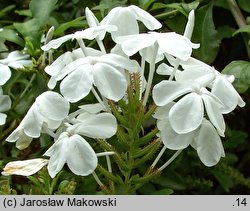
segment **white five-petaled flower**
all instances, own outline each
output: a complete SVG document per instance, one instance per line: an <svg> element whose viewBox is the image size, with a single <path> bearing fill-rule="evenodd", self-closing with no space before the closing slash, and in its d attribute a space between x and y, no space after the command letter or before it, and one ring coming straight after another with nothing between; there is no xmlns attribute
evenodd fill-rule
<svg viewBox="0 0 250 211"><path fill-rule="evenodd" d="M241 107L245 107L245 103L241 97L235 89L232 84L234 80L234 75L226 75L221 73L214 68L208 65L203 62L193 58L191 58L184 62L180 62L184 70L179 72L176 76L176 80L181 81L185 81L189 80L191 83L195 80L198 82L205 84L211 89L211 93L219 98L223 105L221 109L222 113L225 114L229 113L235 109L237 105Z"/></svg>
<svg viewBox="0 0 250 211"><path fill-rule="evenodd" d="M95 169L97 165L97 156L96 154L90 145L82 136L93 138L97 138L104 139L109 138L115 134L117 127L117 123L115 118L112 114L106 113L102 113L98 114L93 114L88 116L84 115L82 116L80 115L77 117L78 123L68 127L65 132L61 133L61 134L54 144L46 151L44 155L50 157L48 166L48 170L51 177L55 177L58 172L62 169L65 163L67 164L69 168L74 174L84 176L91 174Z"/></svg>
<svg viewBox="0 0 250 211"><path fill-rule="evenodd" d="M70 102L76 102L82 99L87 96L91 89L94 84L103 96L109 99L117 101L121 99L124 95L126 91L127 87L127 80L125 74L125 70L132 72L136 72L139 68L139 64L134 60L130 60L121 56L114 54L107 54L100 56L90 56L82 58L77 59L67 65L62 69L54 76L54 80L57 81L62 80L60 86L60 90L63 96ZM47 70L47 72L53 73Z"/></svg>
<svg viewBox="0 0 250 211"><path fill-rule="evenodd" d="M146 33L117 37L115 40L116 43L120 44L123 51L129 56L131 56L143 49L154 46L154 48L157 43L159 47L157 54L165 54L163 53L169 54L184 61L190 58L192 52L192 48L198 48L200 44L195 44L193 43L187 38L174 32L159 33L153 32L148 32L150 33Z"/></svg>
<svg viewBox="0 0 250 211"><path fill-rule="evenodd" d="M2 175L6 176L13 175L17 175L28 176L32 175L36 173L40 170L46 165L48 164L48 160L46 159L41 158L38 158L34 159L18 161L14 161L7 163L5 167L3 169Z"/></svg>
<svg viewBox="0 0 250 211"><path fill-rule="evenodd" d="M60 94L51 91L47 91L38 96L35 101L18 127L7 137L6 141L11 142L16 142L16 147L19 149L24 149L29 145L33 138L39 138L43 127L43 126L53 130L58 128L62 122L67 116L69 111L70 106L68 102Z"/></svg>
<svg viewBox="0 0 250 211"><path fill-rule="evenodd" d="M183 83L176 81L162 81L153 87L153 99L157 106L164 106L182 96L186 95L179 100L170 110L169 115L169 121L172 127L176 132L180 134L184 134L193 131L198 128L201 124L204 116L204 107L205 105L207 115L212 123L216 128L221 136L224 136L225 128L225 124L224 119L220 110L223 105L219 99L215 95L208 91L205 87L201 87L199 83L195 84Z"/></svg>
<svg viewBox="0 0 250 211"><path fill-rule="evenodd" d="M4 112L10 109L11 105L11 100L9 96L5 95L3 95L3 91L1 87L0 88L0 125L4 125L6 121L7 115L2 113L3 112Z"/></svg>
<svg viewBox="0 0 250 211"><path fill-rule="evenodd" d="M215 165L219 162L220 158L225 156L223 146L219 135L216 130L210 122L204 118L203 119L200 125L196 130L183 134L176 133L171 126L169 119L169 111L175 103L170 103L160 108L159 106L154 116L157 120L157 127L159 130L159 136L166 147L173 150L180 150L184 149L190 145L197 150L198 155L200 159L205 165L210 167Z"/></svg>
<svg viewBox="0 0 250 211"><path fill-rule="evenodd" d="M162 24L150 14L149 13L134 5L131 5L127 7L116 7L111 10L107 15L100 23L101 25L104 24L109 24L117 26L118 30L116 31L111 32L112 39L114 40L116 37L134 34L139 34L139 26L137 22L137 20L141 21L149 30L153 30L158 29L162 27Z"/></svg>
<svg viewBox="0 0 250 211"><path fill-rule="evenodd" d="M11 76L11 74L10 67L14 69L24 68L26 66L31 66L33 61L29 60L28 61L29 55L23 53L19 51L14 51L10 53L9 53L7 57L8 58L2 59L0 61L0 86L4 85L9 79Z"/></svg>

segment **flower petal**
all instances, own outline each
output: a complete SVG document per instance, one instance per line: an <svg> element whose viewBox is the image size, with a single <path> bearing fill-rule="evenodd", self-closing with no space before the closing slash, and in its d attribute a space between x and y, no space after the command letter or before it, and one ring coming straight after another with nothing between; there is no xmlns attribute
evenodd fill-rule
<svg viewBox="0 0 250 211"><path fill-rule="evenodd" d="M44 167L46 164L47 166L48 160L46 159L38 158L36 159L32 159L28 160L18 161L9 162L3 169L2 175L7 176L12 175L16 175L29 176L34 174Z"/></svg>
<svg viewBox="0 0 250 211"><path fill-rule="evenodd" d="M140 69L139 65L135 60L131 60L122 56L115 54L106 54L102 56L98 59L98 62L105 63L111 65L115 67L120 67L124 69L129 71L130 72L135 72L139 70Z"/></svg>
<svg viewBox="0 0 250 211"><path fill-rule="evenodd" d="M179 97L189 92L193 91L190 85L185 84L174 81L168 81L164 80L166 81L162 81L153 87L153 93L152 91L154 101L157 106L163 106L169 103Z"/></svg>
<svg viewBox="0 0 250 211"><path fill-rule="evenodd" d="M65 53L60 56L50 65L45 67L45 72L51 76L56 76L65 66L73 61L72 54L71 52L67 52Z"/></svg>
<svg viewBox="0 0 250 211"><path fill-rule="evenodd" d="M120 100L125 94L125 93L127 89L127 81L123 74L118 70L111 66L103 63L97 63L94 67L94 73L93 71L94 77L94 82L98 89L101 94L102 95L107 98L116 101Z"/></svg>
<svg viewBox="0 0 250 211"><path fill-rule="evenodd" d="M46 91L36 98L35 104L36 104L38 112L42 114L45 117L52 120L57 120L59 121L64 119L68 114L70 106L68 101L67 101L59 94L55 92L50 91Z"/></svg>
<svg viewBox="0 0 250 211"><path fill-rule="evenodd" d="M103 18L103 19L100 23L101 25L108 24L114 25L117 26L117 31L113 31L111 34L113 40L115 40L117 36L122 36L134 34L138 34L139 33L139 29L138 24L135 16L132 11L128 8L124 7L116 7L109 12L107 16Z"/></svg>
<svg viewBox="0 0 250 211"><path fill-rule="evenodd" d="M11 77L11 73L10 68L6 65L2 65L0 62L0 86L4 85L10 78Z"/></svg>
<svg viewBox="0 0 250 211"><path fill-rule="evenodd" d="M60 47L63 43L73 38L73 35L71 34L67 35L66 35L62 37L52 40L45 45L40 48L44 51L47 51L51 49L56 49Z"/></svg>
<svg viewBox="0 0 250 211"><path fill-rule="evenodd" d="M218 75L214 81L211 92L217 97L218 97L223 104L223 106L221 110L223 114L225 114L229 113L235 109L239 101L239 97L237 92L234 88L232 84L225 78Z"/></svg>
<svg viewBox="0 0 250 211"><path fill-rule="evenodd" d="M142 9L134 5L130 5L128 8L132 10L135 15L136 19L142 22L149 30L153 30L158 29L162 27L162 24L155 18L150 14Z"/></svg>
<svg viewBox="0 0 250 211"><path fill-rule="evenodd" d="M163 143L167 148L174 150L178 150L183 149L189 146L193 140L195 136L196 133L193 131L189 133L185 134L179 134L174 131L171 126L168 119L167 118L159 121L157 121L157 127L160 131L160 136Z"/></svg>
<svg viewBox="0 0 250 211"><path fill-rule="evenodd" d="M59 171L61 171L61 170L66 162L66 158L68 151L69 148L68 147L69 143L68 142L69 138L67 133L65 132L63 132L58 139L44 154L44 156L48 156L50 157L48 165L48 171L51 177L54 178Z"/></svg>
<svg viewBox="0 0 250 211"><path fill-rule="evenodd" d="M66 161L68 166L73 173L77 175L86 176L90 174L94 171L97 166L97 157L93 149L92 148L85 139L80 136L76 134L70 137L69 136L68 147L68 151L66 157Z"/></svg>
<svg viewBox="0 0 250 211"><path fill-rule="evenodd" d="M185 134L190 132L193 131L199 127L202 121L204 113L204 110L201 96L195 93L190 93L178 101L171 109L169 113L169 120L171 125L174 130L175 131L180 134Z"/></svg>
<svg viewBox="0 0 250 211"><path fill-rule="evenodd" d="M116 43L121 44L121 47L124 52L126 55L131 56L138 52L139 50L143 49L152 45L157 41L157 37L153 34L138 34L134 35L130 35L121 37L117 37L115 40Z"/></svg>
<svg viewBox="0 0 250 211"><path fill-rule="evenodd" d="M90 91L92 87L93 81L93 76L92 71L93 67L90 65L86 65L82 66L79 66L75 71L71 72L68 76L64 78L60 85L60 90L63 96L70 102L76 102L82 99L89 94Z"/></svg>
<svg viewBox="0 0 250 211"><path fill-rule="evenodd" d="M222 145L221 140L217 132L210 122L208 120L204 120L201 125L201 128L197 138L197 152L200 159L204 164L205 165L209 167L212 166L216 165L224 154L223 146Z"/></svg>
<svg viewBox="0 0 250 211"><path fill-rule="evenodd" d="M224 136L225 128L225 124L224 119L222 113L220 109L220 104L217 103L211 96L207 94L203 94L202 97L206 110L207 113L209 118L212 123L216 128L221 136Z"/></svg>
<svg viewBox="0 0 250 211"><path fill-rule="evenodd" d="M42 126L42 118L37 111L35 105L33 104L31 108L29 110L26 115L21 122L23 126L23 130L26 135L33 138L37 138L40 137Z"/></svg>
<svg viewBox="0 0 250 211"><path fill-rule="evenodd" d="M196 48L200 46L199 45L195 45L187 38L174 32L168 32L166 33L158 33L157 35L157 39L159 46L159 53L167 53L171 55L185 61L189 59L191 55L192 51L192 48Z"/></svg>
<svg viewBox="0 0 250 211"><path fill-rule="evenodd" d="M115 134L117 129L117 123L115 118L112 114L106 113L101 113L99 114L94 115L90 115L85 119L80 119L81 123L76 124L68 128L69 133L76 133L85 136L93 138L109 138Z"/></svg>
<svg viewBox="0 0 250 211"><path fill-rule="evenodd" d="M0 113L0 125L4 125L6 121L7 115L5 114Z"/></svg>
<svg viewBox="0 0 250 211"><path fill-rule="evenodd" d="M0 95L0 112L3 112L9 110L11 107L11 100L9 96L7 95Z"/></svg>

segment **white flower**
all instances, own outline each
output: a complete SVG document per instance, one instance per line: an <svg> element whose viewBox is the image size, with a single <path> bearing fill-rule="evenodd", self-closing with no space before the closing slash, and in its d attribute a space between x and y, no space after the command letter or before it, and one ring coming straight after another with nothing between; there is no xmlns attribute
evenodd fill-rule
<svg viewBox="0 0 250 211"><path fill-rule="evenodd" d="M161 23L148 13L140 8L134 5L131 5L127 7L116 7L111 10L107 15L100 23L101 25L104 24L108 24L117 26L118 30L116 31L111 32L112 39L114 40L116 37L121 36L134 34L138 34L139 32L139 27L137 21L138 20L142 22L149 30L153 30L161 28Z"/></svg>
<svg viewBox="0 0 250 211"><path fill-rule="evenodd" d="M43 126L47 127L52 130L57 129L68 114L69 110L69 103L59 94L51 91L47 91L38 96L36 100L27 113L18 127L7 137L6 141L11 142L17 142L16 144L17 148L22 149L26 148L31 142L32 138L36 138L40 137L41 131Z"/></svg>
<svg viewBox="0 0 250 211"><path fill-rule="evenodd" d="M245 103L235 89L232 84L234 80L234 75L226 75L221 73L214 68L208 65L203 62L193 58L191 58L184 62L180 62L184 70L177 73L176 78L177 81L190 81L191 84L194 80L195 81L206 86L210 88L212 93L219 98L223 105L221 109L222 113L225 114L229 113L235 109L237 105L241 107L245 107Z"/></svg>
<svg viewBox="0 0 250 211"><path fill-rule="evenodd" d="M76 102L82 99L87 96L91 89L94 84L98 89L101 94L105 97L109 99L117 101L121 99L124 95L126 91L127 87L127 82L125 74L124 69L128 70L130 72L134 72L139 70L139 66L137 62L133 60L130 60L121 56L113 54L106 54L101 56L97 57L90 56L83 58L78 59L70 63L61 70L54 79L57 81L62 80L60 86L60 90L64 97L70 102Z"/></svg>
<svg viewBox="0 0 250 211"><path fill-rule="evenodd" d="M47 159L37 158L38 159L33 159L21 161L17 161L9 162L3 169L2 175L7 176L12 175L16 175L29 176L34 174L44 167L44 166L48 164L48 160Z"/></svg>
<svg viewBox="0 0 250 211"><path fill-rule="evenodd" d="M51 77L48 83L48 87L51 89L55 88L57 82L56 78L61 75L60 71L66 66L70 63L77 59L85 57L85 56L80 48L76 49L71 52L68 51L63 54L56 59L51 65L45 67L45 72L51 76ZM101 52L92 48L89 48L87 46L85 50L89 56L101 56L102 54Z"/></svg>
<svg viewBox="0 0 250 211"><path fill-rule="evenodd" d="M129 56L131 56L143 49L153 46L157 43L159 47L158 54L161 54L166 53L185 61L186 60L190 57L192 52L192 48L198 48L199 46L198 44L194 44L187 38L174 32L160 33L152 32L148 32L150 33L145 33L133 35L124 36L115 38L115 42L116 42L121 45L122 50Z"/></svg>
<svg viewBox="0 0 250 211"><path fill-rule="evenodd" d="M23 67L32 65L32 61L27 59L29 58L29 55L23 54L22 52L18 51L14 51L10 53L9 53L7 57L8 58L2 59L0 61L0 86L4 85L9 79L11 75L10 67L14 69L25 68Z"/></svg>
<svg viewBox="0 0 250 211"><path fill-rule="evenodd" d="M199 157L202 162L207 166L211 166L215 165L219 162L220 158L225 156L224 150L221 141L220 137L215 129L208 119L207 121L204 117L199 127L195 130L184 134L180 134L174 131L169 121L169 112L176 103L170 103L162 107L158 107L156 112L153 116L157 119L157 127L159 130L159 136L166 147L173 150L180 150L184 149L190 145L196 149Z"/></svg>
<svg viewBox="0 0 250 211"><path fill-rule="evenodd" d="M40 48L44 51L47 51L51 49L55 49L59 48L62 44L69 40L80 39L85 39L92 40L102 33L107 31L110 32L118 29L114 26L110 25L104 25L100 26L93 27L80 31L78 31L72 34L66 35L62 37L55 39L52 40L45 45Z"/></svg>
<svg viewBox="0 0 250 211"><path fill-rule="evenodd" d="M66 132L61 133L57 141L46 151L44 155L50 157L49 161L48 168L49 173L52 178L62 169L65 163L67 163L68 167L74 174L84 176L91 174L95 169L97 165L97 156L96 154L90 145L81 135L93 138L103 138L101 139L109 138L115 134L117 127L117 123L115 118L112 114L106 113L96 114L91 115L86 118L86 115L82 120L81 117L77 118L80 122L67 128Z"/></svg>
<svg viewBox="0 0 250 211"><path fill-rule="evenodd" d="M180 134L184 134L192 131L198 128L202 122L204 114L204 106L205 106L207 114L210 120L216 128L221 136L225 135L224 134L225 128L225 124L224 119L222 115L221 108L223 106L219 99L213 94L209 92L206 88L202 87L197 83L197 84L182 83L177 81L162 81L153 87L153 98L155 103L159 106L163 106L184 95L170 110L169 115L169 120L172 127L176 132Z"/></svg>

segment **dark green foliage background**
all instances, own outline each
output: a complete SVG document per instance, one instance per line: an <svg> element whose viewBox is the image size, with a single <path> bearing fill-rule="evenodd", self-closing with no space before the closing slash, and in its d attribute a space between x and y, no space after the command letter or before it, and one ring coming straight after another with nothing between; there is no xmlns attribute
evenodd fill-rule
<svg viewBox="0 0 250 211"><path fill-rule="evenodd" d="M12 71L12 77L3 87L5 93L12 97L12 109L8 113L7 125L0 127L0 170L7 163L13 160L19 160L40 157L52 143L47 135L43 135L39 140L33 141L30 147L22 151L17 150L13 144L3 141L20 122L32 103L35 97L47 90L48 76L43 72L44 68L41 64L41 58L40 41L42 36L51 26L55 26L55 37L70 33L87 27L84 12L85 7L90 7L100 21L113 7L134 4L144 9L156 17L163 25L162 31L175 31L182 34L187 20L187 15L191 9L195 9L196 21L192 41L200 43L201 47L193 52L193 56L202 60L224 73L235 75L236 79L234 84L246 103L245 108L238 108L231 113L224 116L227 124L226 136L223 140L226 156L215 167L207 168L200 162L195 150L191 148L186 149L176 161L172 164L159 176L139 189L135 194L250 194L250 140L249 133L250 129L249 118L250 100L249 96L250 74L250 48L249 44L250 32L250 5L249 0L241 0L235 1L238 5L246 23L242 28L238 26L235 18L231 12L227 0L198 0L194 1L168 0L163 1L157 0L104 0L100 1L92 0L0 0L0 28L4 28L0 33L0 52L26 49L27 53L31 55L35 65L34 68L23 71ZM84 177L73 176L66 167L54 180L50 179L45 168L35 175L28 177L14 176L8 177L0 176L0 194L103 194L94 180L92 176ZM171 150L161 158L159 165L165 161L172 155ZM31 85L25 95L20 98L22 92L31 80ZM93 98L90 94L82 103L93 102ZM147 168L148 163L144 163L138 170L139 172ZM64 50L74 45L69 43L63 46ZM159 80L161 76L156 76L154 80ZM55 57L64 51L56 52ZM105 46L110 45L107 39ZM93 46L96 43L88 43Z"/></svg>

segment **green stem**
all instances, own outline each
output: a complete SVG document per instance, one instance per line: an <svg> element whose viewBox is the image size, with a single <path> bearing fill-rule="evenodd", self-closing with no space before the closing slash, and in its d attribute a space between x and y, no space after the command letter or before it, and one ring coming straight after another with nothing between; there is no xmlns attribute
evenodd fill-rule
<svg viewBox="0 0 250 211"><path fill-rule="evenodd" d="M247 24L245 19L240 9L235 0L227 0L228 5L232 14L233 15L236 22L240 29L241 28L242 28L246 26ZM250 46L248 44L249 41L249 37L247 36L248 35L242 34L243 39L245 44L249 59L250 59Z"/></svg>

